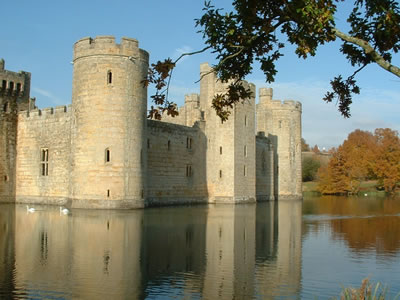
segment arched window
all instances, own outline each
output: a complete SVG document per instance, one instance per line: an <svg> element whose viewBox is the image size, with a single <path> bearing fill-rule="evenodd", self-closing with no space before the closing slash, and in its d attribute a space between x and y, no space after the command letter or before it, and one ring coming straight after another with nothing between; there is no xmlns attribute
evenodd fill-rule
<svg viewBox="0 0 400 300"><path fill-rule="evenodd" d="M222 155L222 145L220 148L220 155Z"/></svg>

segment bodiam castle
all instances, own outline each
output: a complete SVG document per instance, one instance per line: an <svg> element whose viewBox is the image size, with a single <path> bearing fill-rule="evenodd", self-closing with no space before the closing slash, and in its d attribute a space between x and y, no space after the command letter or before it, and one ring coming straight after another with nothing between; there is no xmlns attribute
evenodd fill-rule
<svg viewBox="0 0 400 300"><path fill-rule="evenodd" d="M118 45L113 36L99 36L95 38L84 38L74 43L72 105L38 109L35 105L35 99L30 97L30 72L15 72L6 70L4 60L0 60L0 202L64 205L73 208L139 208L157 205L208 203L236 203L301 198L301 103L289 100L283 102L272 99L272 89L263 88L259 89L259 102L256 106L255 96L235 106L227 122L222 122L211 107L213 95L226 91L226 85L217 80L207 63L200 65L200 93L186 95L184 106L179 109L179 116L174 118L166 116L160 121L147 119L147 90L141 82L146 77L149 66L149 54L138 47L138 40L123 37ZM255 85L243 82L248 87L256 94Z"/></svg>

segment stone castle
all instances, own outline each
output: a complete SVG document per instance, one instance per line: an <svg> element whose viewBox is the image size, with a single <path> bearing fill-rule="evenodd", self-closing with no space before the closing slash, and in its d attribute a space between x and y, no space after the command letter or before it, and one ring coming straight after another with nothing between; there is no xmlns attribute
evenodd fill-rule
<svg viewBox="0 0 400 300"><path fill-rule="evenodd" d="M179 109L179 116L174 118L165 116L162 121L147 120L147 90L141 82L147 74L149 63L149 54L138 47L138 40L123 37L118 45L113 36L99 36L93 39L88 37L77 41L74 46L73 67L72 105L38 110L35 105L35 99L30 98L30 73L6 71L4 60L0 62L0 202L7 202L63 205L74 208L138 208L156 205L165 205L191 203L236 203L301 198L301 103L289 100L283 102L272 100L272 89L259 89L259 104L255 104L255 97L236 105L228 121L223 123L210 106L214 95L225 91L226 85L217 80L208 64L200 65L200 94L185 95L185 105ZM255 85L244 82L252 91L255 96Z"/></svg>

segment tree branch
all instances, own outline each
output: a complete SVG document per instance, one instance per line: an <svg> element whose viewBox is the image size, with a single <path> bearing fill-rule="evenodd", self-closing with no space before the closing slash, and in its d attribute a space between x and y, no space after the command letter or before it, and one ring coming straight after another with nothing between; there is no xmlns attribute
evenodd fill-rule
<svg viewBox="0 0 400 300"><path fill-rule="evenodd" d="M342 40L349 43L354 44L362 48L367 55L371 56L371 57L379 66L393 74L398 77L400 77L400 68L396 66L393 65L387 61L377 52L374 49L369 43L364 40L354 37L348 35L342 32L335 28L333 30L335 35L341 39Z"/></svg>

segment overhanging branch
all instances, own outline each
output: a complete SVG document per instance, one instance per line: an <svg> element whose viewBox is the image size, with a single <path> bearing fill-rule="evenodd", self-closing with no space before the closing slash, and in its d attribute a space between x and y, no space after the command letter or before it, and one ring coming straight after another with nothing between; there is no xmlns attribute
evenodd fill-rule
<svg viewBox="0 0 400 300"><path fill-rule="evenodd" d="M364 40L354 37L348 35L335 28L334 31L333 29L335 35L344 41L348 42L349 43L354 44L362 48L367 55L371 56L372 59L382 68L398 77L400 77L400 68L396 66L393 65L387 61L377 52L374 49L369 43Z"/></svg>

